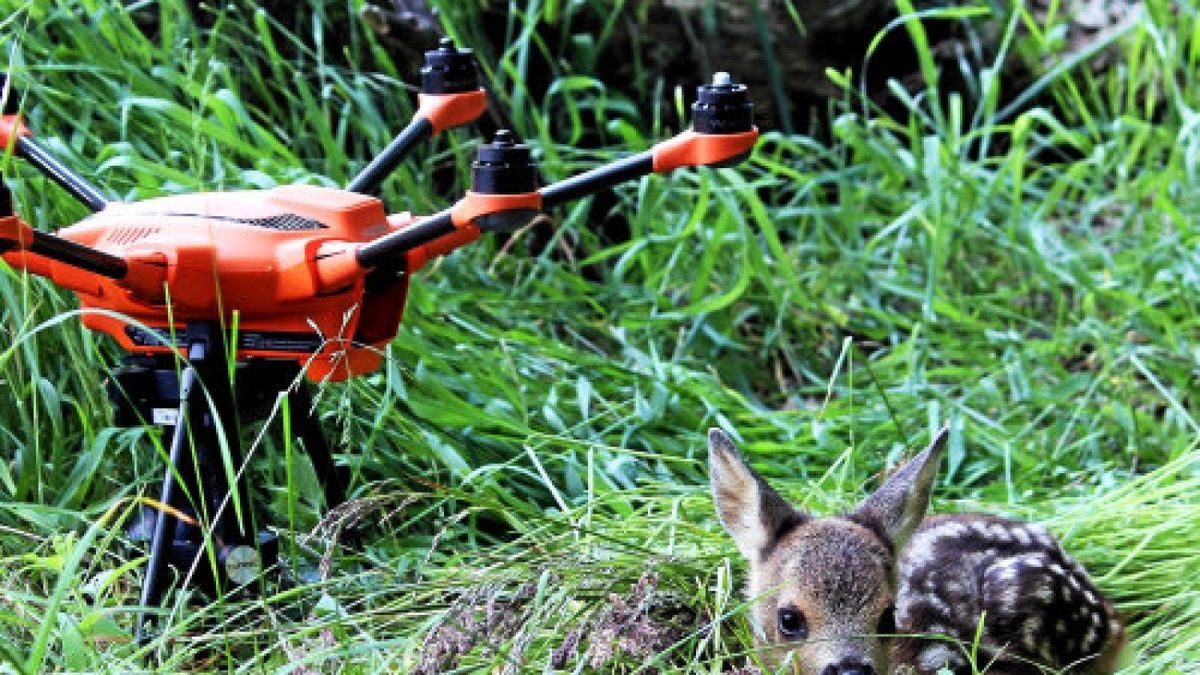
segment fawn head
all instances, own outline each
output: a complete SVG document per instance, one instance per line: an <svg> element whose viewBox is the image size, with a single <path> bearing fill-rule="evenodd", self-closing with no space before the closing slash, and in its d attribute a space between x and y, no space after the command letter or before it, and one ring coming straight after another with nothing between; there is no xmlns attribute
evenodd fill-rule
<svg viewBox="0 0 1200 675"><path fill-rule="evenodd" d="M818 675L870 675L888 673L889 634L896 633L894 607L897 585L897 557L925 515L947 434L944 428L927 448L901 468L852 511L844 516L817 518L794 509L744 461L725 432L713 428L709 432L709 457L711 485L719 518L749 563L751 611L758 639L768 645L767 658L780 664L789 659L794 672Z"/></svg>

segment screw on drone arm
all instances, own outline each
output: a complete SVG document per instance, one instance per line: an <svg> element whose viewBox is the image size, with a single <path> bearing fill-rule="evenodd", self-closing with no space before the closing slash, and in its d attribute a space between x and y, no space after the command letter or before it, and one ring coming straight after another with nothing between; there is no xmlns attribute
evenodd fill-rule
<svg viewBox="0 0 1200 675"><path fill-rule="evenodd" d="M469 123L478 118L486 108L486 92L478 86L475 62L470 49L457 49L449 38L442 38L437 49L425 53L425 66L421 69L422 81L418 109L413 119L377 157L372 160L347 186L347 190L365 194L376 193L383 181L420 142L449 128Z"/></svg>
<svg viewBox="0 0 1200 675"><path fill-rule="evenodd" d="M752 122L752 108L745 85L733 83L728 73L720 72L715 75L712 84L698 87L698 99L692 107L693 117L692 129L657 144L651 149L545 187L541 190L543 206L548 208L592 194L601 190L650 173L666 173L685 166L730 166L747 158L759 134Z"/></svg>
<svg viewBox="0 0 1200 675"><path fill-rule="evenodd" d="M7 87L8 79L7 74L0 74L0 89L8 89L3 114L0 118L0 149L8 148L11 141L17 155L23 158L48 177L63 187L77 200L94 212L102 210L110 201L98 188L65 165L35 141L23 123L17 110L17 97L11 89Z"/></svg>

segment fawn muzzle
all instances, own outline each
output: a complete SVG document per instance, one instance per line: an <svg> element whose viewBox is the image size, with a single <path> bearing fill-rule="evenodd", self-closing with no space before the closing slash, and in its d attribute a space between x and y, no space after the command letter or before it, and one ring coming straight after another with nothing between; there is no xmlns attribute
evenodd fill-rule
<svg viewBox="0 0 1200 675"><path fill-rule="evenodd" d="M875 670L871 665L862 663L855 663L851 661L844 661L838 664L831 664L827 666L822 670L821 675L875 675Z"/></svg>

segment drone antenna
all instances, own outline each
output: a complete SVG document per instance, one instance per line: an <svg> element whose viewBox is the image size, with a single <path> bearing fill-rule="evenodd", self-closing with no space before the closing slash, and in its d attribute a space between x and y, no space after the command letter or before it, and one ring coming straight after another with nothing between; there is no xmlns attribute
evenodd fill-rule
<svg viewBox="0 0 1200 675"><path fill-rule="evenodd" d="M375 194L384 180L403 160L417 144L447 128L466 124L478 118L486 108L486 92L479 87L476 66L472 50L457 48L451 38L442 38L437 49L425 52L425 63L421 70L422 82L418 109L413 119L347 186L347 190L363 194Z"/></svg>
<svg viewBox="0 0 1200 675"><path fill-rule="evenodd" d="M60 185L76 199L95 213L103 209L111 202L97 187L65 165L34 140L18 114L18 99L15 92L8 85L8 77L6 73L0 73L0 91L8 90L0 122L0 147L7 147L10 137L15 136L14 150L16 154L24 159L45 175Z"/></svg>

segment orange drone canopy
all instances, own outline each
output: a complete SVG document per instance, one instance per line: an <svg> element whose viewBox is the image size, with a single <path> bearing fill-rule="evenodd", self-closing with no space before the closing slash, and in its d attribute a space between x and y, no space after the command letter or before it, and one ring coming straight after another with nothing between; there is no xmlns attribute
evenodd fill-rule
<svg viewBox="0 0 1200 675"><path fill-rule="evenodd" d="M365 275L340 280L335 288L323 282L319 261L322 248L332 244L358 244L378 238L392 231L380 199L325 187L294 185L265 190L206 193L163 197L132 203L111 203L82 222L58 232L63 239L124 259L137 274L115 279L91 273L24 249L3 254L7 262L48 277L77 293L84 309L109 310L103 313L84 313L84 325L112 335L124 349L136 353L167 353L177 343L172 334L191 321L218 321L237 328L237 357L294 358L315 368L310 376L340 378L375 367L367 345L353 347ZM406 297L401 287L387 298L398 314ZM355 367L336 369L338 362Z"/></svg>

